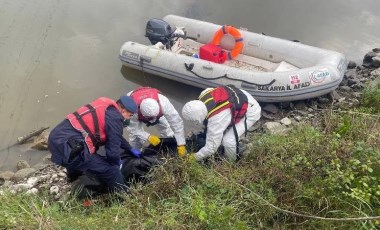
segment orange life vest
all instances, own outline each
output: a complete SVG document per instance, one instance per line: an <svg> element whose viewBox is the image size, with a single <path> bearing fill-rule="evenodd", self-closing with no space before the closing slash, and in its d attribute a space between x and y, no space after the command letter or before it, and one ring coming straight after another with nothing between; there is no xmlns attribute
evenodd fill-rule
<svg viewBox="0 0 380 230"><path fill-rule="evenodd" d="M160 91L154 88L148 87L140 87L133 91L130 95L134 100L136 103L138 107L138 120L145 123L148 126L157 124L159 120L163 115L161 106L159 102L158 93L160 93ZM140 106L143 99L150 98L156 100L159 106L159 113L156 118L156 122L151 122L141 114Z"/></svg>
<svg viewBox="0 0 380 230"><path fill-rule="evenodd" d="M105 112L108 107L111 106L118 108L118 107L115 101L111 99L103 97L101 97L80 108L74 112L66 116L66 119L68 119L73 127L77 130L82 133L86 144L91 154L95 153L99 147L100 144L105 143L106 139L105 122Z"/></svg>

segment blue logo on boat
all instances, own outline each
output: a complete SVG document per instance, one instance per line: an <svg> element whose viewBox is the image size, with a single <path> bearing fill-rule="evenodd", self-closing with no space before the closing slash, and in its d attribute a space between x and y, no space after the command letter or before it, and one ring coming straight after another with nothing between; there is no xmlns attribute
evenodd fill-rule
<svg viewBox="0 0 380 230"><path fill-rule="evenodd" d="M326 77L329 77L330 75L329 71L326 69L320 69L322 70L318 70L311 72L310 73L310 78L312 82L317 83L323 83L321 82L325 81Z"/></svg>

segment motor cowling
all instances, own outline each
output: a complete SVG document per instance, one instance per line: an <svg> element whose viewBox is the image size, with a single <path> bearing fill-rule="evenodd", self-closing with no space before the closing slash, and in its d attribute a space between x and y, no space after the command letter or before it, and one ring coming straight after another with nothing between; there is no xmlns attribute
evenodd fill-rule
<svg viewBox="0 0 380 230"><path fill-rule="evenodd" d="M174 30L170 25L170 24L163 20L159 19L151 19L147 22L146 27L146 32L145 36L149 39L152 45L154 45L159 42L160 42L167 46L167 47L171 47L172 46L174 42L174 38L173 33L175 31L175 27Z"/></svg>

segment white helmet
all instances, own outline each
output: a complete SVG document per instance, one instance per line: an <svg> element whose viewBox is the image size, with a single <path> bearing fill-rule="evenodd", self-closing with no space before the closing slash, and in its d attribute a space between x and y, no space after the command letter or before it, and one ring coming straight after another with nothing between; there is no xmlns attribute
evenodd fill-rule
<svg viewBox="0 0 380 230"><path fill-rule="evenodd" d="M143 100L142 101L140 105L140 109L141 113L144 117L157 117L159 114L160 108L157 101L151 98L147 98Z"/></svg>
<svg viewBox="0 0 380 230"><path fill-rule="evenodd" d="M194 100L187 102L184 106L182 110L182 115L184 120L196 122L202 124L205 119L207 115L207 109L205 105L202 101L198 100Z"/></svg>

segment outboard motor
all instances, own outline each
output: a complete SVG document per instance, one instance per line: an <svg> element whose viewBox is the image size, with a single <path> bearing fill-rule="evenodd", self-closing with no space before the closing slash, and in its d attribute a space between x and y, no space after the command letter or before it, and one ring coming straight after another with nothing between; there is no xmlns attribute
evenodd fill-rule
<svg viewBox="0 0 380 230"><path fill-rule="evenodd" d="M175 37L173 34L174 30L175 32L175 27L173 30L172 28L169 24L163 20L159 19L151 19L147 22L146 27L146 32L145 36L149 39L152 45L154 45L159 42L163 43L166 47L168 49L170 49L174 43L175 39Z"/></svg>

